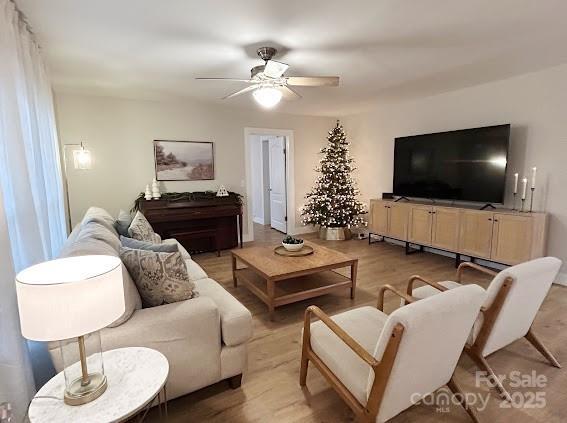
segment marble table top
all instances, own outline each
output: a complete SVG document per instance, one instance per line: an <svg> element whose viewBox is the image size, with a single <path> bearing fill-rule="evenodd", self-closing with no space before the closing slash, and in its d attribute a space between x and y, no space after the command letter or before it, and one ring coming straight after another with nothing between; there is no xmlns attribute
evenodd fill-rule
<svg viewBox="0 0 567 423"><path fill-rule="evenodd" d="M78 406L68 406L63 401L65 386L63 371L56 375L39 390L36 396L54 396L62 400L36 398L32 401L29 411L30 422L35 423L71 422L94 423L118 422L134 415L146 406L161 391L165 384L169 373L169 364L165 356L156 350L140 347L128 347L103 352L103 362L108 385L107 390L100 397L89 403Z"/></svg>

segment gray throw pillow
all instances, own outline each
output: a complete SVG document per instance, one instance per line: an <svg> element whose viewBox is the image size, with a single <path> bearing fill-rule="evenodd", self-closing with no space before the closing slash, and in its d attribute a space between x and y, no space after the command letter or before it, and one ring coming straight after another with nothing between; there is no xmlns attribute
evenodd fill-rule
<svg viewBox="0 0 567 423"><path fill-rule="evenodd" d="M120 210L116 220L114 226L117 231L119 235L129 237L128 230L132 221L132 216L127 212L123 210Z"/></svg>
<svg viewBox="0 0 567 423"><path fill-rule="evenodd" d="M177 244L163 243L152 243L144 241L141 241L123 236L120 236L120 241L123 247L135 249L145 250L157 252L166 252L170 253L179 252L178 246Z"/></svg>
<svg viewBox="0 0 567 423"><path fill-rule="evenodd" d="M129 227L128 231L128 235L132 238L143 241L150 242L156 242L155 234L152 227L143 214L139 211L137 211ZM161 239L158 241L157 242L161 242Z"/></svg>
<svg viewBox="0 0 567 423"><path fill-rule="evenodd" d="M156 252L120 247L120 257L137 287L145 307L152 307L190 299L196 296L194 283L189 280L185 263L179 252L174 253Z"/></svg>

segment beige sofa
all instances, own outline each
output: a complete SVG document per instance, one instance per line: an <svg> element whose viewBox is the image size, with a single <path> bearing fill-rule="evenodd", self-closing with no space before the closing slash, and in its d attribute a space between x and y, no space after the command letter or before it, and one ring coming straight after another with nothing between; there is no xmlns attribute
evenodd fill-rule
<svg viewBox="0 0 567 423"><path fill-rule="evenodd" d="M100 331L103 350L134 346L142 346L155 349L163 353L169 360L170 372L167 386L169 399L181 396L225 379L229 380L232 387L239 386L241 376L247 365L247 344L252 334L251 314L244 306L215 281L209 278L200 266L192 260L184 249L180 247L186 261L190 278L194 280L199 296L186 301L149 308L142 308L141 300L134 283L123 265L123 269L126 310L123 316L107 328ZM113 226L114 220L105 210L93 207L88 210L81 223L73 230L61 253L60 257L94 254L104 254L118 256L120 244L119 237ZM49 347L52 359L57 371L63 370L58 343L51 343ZM163 242L176 243L175 239Z"/></svg>

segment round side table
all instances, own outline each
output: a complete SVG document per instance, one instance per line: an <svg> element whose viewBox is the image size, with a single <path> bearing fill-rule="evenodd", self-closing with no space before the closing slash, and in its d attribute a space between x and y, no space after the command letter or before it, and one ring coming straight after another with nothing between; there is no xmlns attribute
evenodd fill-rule
<svg viewBox="0 0 567 423"><path fill-rule="evenodd" d="M31 423L74 422L89 423L107 423L123 421L143 411L142 420L157 398L161 416L163 403L166 416L167 410L166 383L169 371L169 364L165 356L156 350L140 347L130 347L111 350L103 353L103 360L108 383L108 387L105 393L92 402L78 406L68 406L63 401L63 396L65 385L63 372L58 373L38 391L29 408L29 418ZM62 399L40 398L46 396Z"/></svg>

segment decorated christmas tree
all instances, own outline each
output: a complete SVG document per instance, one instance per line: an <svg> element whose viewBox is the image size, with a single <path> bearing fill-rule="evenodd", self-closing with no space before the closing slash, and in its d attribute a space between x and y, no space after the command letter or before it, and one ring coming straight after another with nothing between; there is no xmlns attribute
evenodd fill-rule
<svg viewBox="0 0 567 423"><path fill-rule="evenodd" d="M302 220L305 225L319 225L326 228L354 227L363 222L360 215L365 213L365 206L356 198L359 192L351 175L354 169L353 160L349 154L349 143L342 127L337 120L337 125L329 132L327 146L321 149L320 153L324 155L316 169L320 174L317 179L314 187L306 196L307 202L302 211Z"/></svg>

